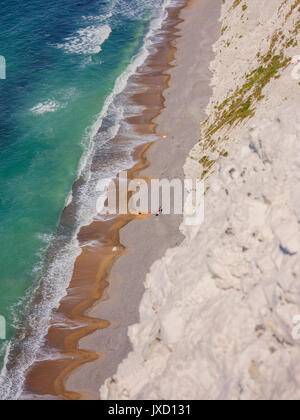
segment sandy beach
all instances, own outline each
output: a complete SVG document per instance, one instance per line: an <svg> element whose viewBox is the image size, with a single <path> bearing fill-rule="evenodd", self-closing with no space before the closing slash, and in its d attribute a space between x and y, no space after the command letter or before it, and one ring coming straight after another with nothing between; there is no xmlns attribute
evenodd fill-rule
<svg viewBox="0 0 300 420"><path fill-rule="evenodd" d="M164 256L153 264L145 279L146 288L139 308L141 319L127 330L133 350L119 366L116 373L105 381L100 393L102 400L176 400L272 400L299 400L300 391L299 340L300 214L299 187L300 179L299 46L300 20L299 0L252 0L240 2L232 0L223 2L221 16L222 28L219 39L214 45L215 57L210 66L213 73L212 84L213 92L202 125L202 136L190 152L184 166L185 177L205 179L205 219L192 228L183 223L181 229L186 238L179 246L168 249Z"/></svg>
<svg viewBox="0 0 300 420"><path fill-rule="evenodd" d="M38 395L70 399L98 399L100 387L108 377L115 373L119 363L130 353L131 347L127 334L128 327L139 320L139 306L144 290L144 280L153 262L162 257L167 249L179 245L183 238L179 232L182 216L145 217L131 221L132 217L122 217L106 223L96 222L81 231L79 239L82 244L93 239L103 243L99 248L83 246L83 252L77 260L68 294L53 318L53 325L47 337L47 346L55 348L64 356L58 360L47 360L35 364L27 376L26 391ZM164 28L164 39L155 55L150 56L134 82L144 84L148 89L147 93L139 93L133 98L136 103L147 106L139 119L128 119L141 136L155 133L161 139L147 146L139 146L135 152L138 163L130 172L130 177L161 178L183 178L183 166L189 152L200 136L200 123L205 117L205 109L211 96L209 64L213 57L212 46L219 36L220 30L218 20L220 13L220 0L190 0L181 11L172 9ZM58 325L62 315L70 322L70 329ZM125 140L119 136L114 140L117 144ZM73 323L82 326L72 332ZM118 252L111 252L117 246Z"/></svg>
<svg viewBox="0 0 300 420"><path fill-rule="evenodd" d="M105 298L87 313L90 317L110 320L112 326L103 330L99 330L80 341L80 348L103 353L102 357L94 363L84 364L66 380L66 389L95 396L103 379L115 373L116 366L127 355L131 348L127 334L128 326L134 324L139 319L138 304L144 292L144 279L152 264L165 253L166 249L177 245L183 240L178 228L183 217L172 215L133 221L120 231L120 240L129 253L123 256L115 263L107 280L109 285L105 293ZM189 151L200 136L200 122L205 116L204 110L207 105L211 94L209 64L213 56L211 48L219 33L219 27L217 21L220 12L219 1L207 1L193 0L181 13L184 22L179 25L181 36L175 43L177 49L175 57L175 66L170 72L170 88L165 91L165 108L156 120L158 133L166 133L168 137L152 144L146 155L149 165L141 174L150 178L183 178L183 165ZM197 45L192 42L196 38L200 41Z"/></svg>

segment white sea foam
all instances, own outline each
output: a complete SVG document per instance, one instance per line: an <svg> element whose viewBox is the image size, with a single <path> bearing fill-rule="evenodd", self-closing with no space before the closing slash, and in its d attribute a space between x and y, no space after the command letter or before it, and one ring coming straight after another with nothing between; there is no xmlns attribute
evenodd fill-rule
<svg viewBox="0 0 300 420"><path fill-rule="evenodd" d="M35 106L30 110L33 114L38 115L42 115L46 113L51 113L55 112L60 109L64 107L64 105L56 101L52 100L47 100L47 101L40 103Z"/></svg>
<svg viewBox="0 0 300 420"><path fill-rule="evenodd" d="M105 102L101 113L91 128L87 133L87 139L93 139L89 142L89 146L86 153L82 157L79 167L79 176L82 175L83 170L87 167L93 153L94 147L94 142L93 140L101 127L104 119L108 112L114 100L126 87L129 79L144 62L151 52L151 48L154 42L153 38L156 32L161 28L163 23L167 17L167 13L166 9L171 6L175 7L178 3L178 0L164 0L163 7L158 8L158 16L152 20L148 33L145 38L143 45L140 51L133 59L127 68L125 72L120 75L116 81L113 91L107 98ZM129 152L129 162L125 167L119 168L116 172L114 171L110 174L104 174L103 178L110 176L112 180L118 172L123 169L127 169L131 166L132 160ZM122 0L114 1L114 7L125 7ZM120 116L115 128L118 132L120 122L122 118ZM86 212L86 223L88 217ZM125 111L120 109L120 113Z"/></svg>
<svg viewBox="0 0 300 420"><path fill-rule="evenodd" d="M61 109L66 108L69 103L73 101L78 97L78 91L74 88L64 88L55 92L56 99L49 99L39 103L30 109L30 112L36 115L42 115L48 113L53 113Z"/></svg>
<svg viewBox="0 0 300 420"><path fill-rule="evenodd" d="M15 400L19 398L22 392L26 372L30 366L34 363L47 334L50 326L49 322L53 309L58 308L61 300L66 294L67 287L70 283L72 275L75 260L80 254L80 248L75 234L72 242L65 246L58 254L54 261L48 268L42 279L42 287L38 286L40 299L36 303L32 298L37 293L33 290L29 290L23 302L19 304L23 314L28 314L26 321L30 330L25 329L20 331L18 338L12 341L9 346L6 355L4 366L1 373L0 380L0 400ZM10 357L14 358L14 367L9 369Z"/></svg>
<svg viewBox="0 0 300 420"><path fill-rule="evenodd" d="M69 195L66 201L65 207L67 207L72 203L73 199L73 195L72 190L69 194Z"/></svg>
<svg viewBox="0 0 300 420"><path fill-rule="evenodd" d="M68 53L73 54L97 54L102 51L102 46L109 37L112 31L110 26L107 23L106 25L100 26L93 25L79 30L77 32L74 36L66 38L64 44L58 44L57 47L64 50Z"/></svg>

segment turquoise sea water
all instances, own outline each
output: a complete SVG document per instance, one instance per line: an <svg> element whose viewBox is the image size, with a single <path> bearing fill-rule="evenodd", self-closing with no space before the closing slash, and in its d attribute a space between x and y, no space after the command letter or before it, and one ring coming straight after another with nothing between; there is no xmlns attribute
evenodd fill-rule
<svg viewBox="0 0 300 420"><path fill-rule="evenodd" d="M145 52L145 36L161 24L166 0L53 0L49 2L42 0L0 0L0 55L5 57L7 65L7 79L0 81L0 316L5 317L7 325L7 341L0 341L2 348L0 367L4 366L0 383L0 399L17 398L21 390L24 371L32 362L47 328L47 317L62 296L69 280L66 273L70 271L76 255L74 236L69 232L64 238L64 244L58 247L53 246L49 256L49 247L59 233L60 218L73 184L78 177L79 169L85 167L93 150L91 141L105 114L108 126L105 141L109 139L117 120L121 118L121 109L113 103L114 95L124 88L128 74L134 71L135 61L142 62ZM34 334L23 333L24 315ZM39 300L34 302L31 295L41 283ZM45 269L45 255L52 260ZM78 224L82 223L79 211ZM90 193L87 188L82 194ZM40 303L47 303L47 308Z"/></svg>

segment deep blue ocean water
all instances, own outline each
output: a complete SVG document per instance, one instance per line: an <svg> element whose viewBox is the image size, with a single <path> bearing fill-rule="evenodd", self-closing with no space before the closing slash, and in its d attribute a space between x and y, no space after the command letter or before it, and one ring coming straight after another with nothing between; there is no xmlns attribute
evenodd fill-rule
<svg viewBox="0 0 300 420"><path fill-rule="evenodd" d="M93 136L101 121L101 113L113 111L106 106L109 97L112 101L115 90L120 91L126 83L126 71L134 71L134 62L144 45L146 37L155 21L158 26L163 16L165 0L0 0L0 55L5 57L7 78L0 82L0 316L5 317L7 325L7 341L0 341L2 348L0 369L5 357L9 359L9 346L14 348L14 356L22 354L25 360L16 362L17 375L5 366L2 372L2 388L0 382L0 398L16 398L21 390L23 369L29 366L40 343L38 337L46 330L47 316L58 301L69 280L65 273L71 271L74 260L68 260L69 253L76 255L71 240L46 271L44 267L47 250L57 232L62 214L73 184L78 176L80 167L84 167ZM43 272L45 285L54 286L55 292L42 291L42 297L50 306L42 308L30 300L34 289L40 283ZM19 345L14 344L16 330L24 313L37 335L28 337L18 330ZM31 318L33 310L43 313ZM115 114L120 111L114 107Z"/></svg>

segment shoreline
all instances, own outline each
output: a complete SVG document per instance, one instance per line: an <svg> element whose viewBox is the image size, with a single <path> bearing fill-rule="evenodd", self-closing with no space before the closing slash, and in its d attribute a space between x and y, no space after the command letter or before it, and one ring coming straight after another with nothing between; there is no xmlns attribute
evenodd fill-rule
<svg viewBox="0 0 300 420"><path fill-rule="evenodd" d="M46 338L46 348L54 349L60 353L61 357L55 359L39 361L34 364L27 373L24 395L32 395L36 398L50 399L54 398L75 400L80 399L90 399L91 395L80 392L66 390L64 384L68 377L81 366L89 362L97 361L103 355L98 352L87 350L79 350L78 343L85 337L89 337L93 332L109 328L111 324L109 320L87 316L86 312L96 304L101 303L108 285L107 278L116 260L128 252L119 239L121 229L133 220L132 216L120 216L108 222L94 221L91 225L81 228L78 238L83 252L76 260L72 280L68 290L68 295L62 299L60 307L54 314L52 318L52 325ZM164 41L159 44L159 52L149 56L143 65L131 79L145 78L142 83L149 89L152 85L159 91L151 95L137 94L133 95L135 104L142 105L146 101L146 110L139 119L135 117L126 119L135 127L135 132L140 135L151 134L155 133L157 124L153 122L164 108L164 100L163 93L169 86L170 75L166 72L171 68L176 48L172 44L177 37L177 25L183 21L179 18L179 13L186 5L168 9L169 15L161 30L164 34ZM132 157L136 163L128 172L130 179L139 176L141 171L147 168L148 164L146 154L153 142L137 146ZM95 247L83 245L94 240L101 242L101 246ZM157 59L151 69L151 61L155 55ZM62 316L64 320L64 327L59 326ZM114 247L118 247L118 252L111 251ZM149 74L143 74L147 68ZM112 141L118 141L118 136ZM74 333L74 324L76 328Z"/></svg>
<svg viewBox="0 0 300 420"><path fill-rule="evenodd" d="M201 136L200 122L206 118L205 110L212 94L210 64L214 56L212 46L218 38L221 29L218 20L221 8L218 0L193 0L181 12L182 23L178 26L182 34L176 41L175 65L170 68L170 87L164 92L165 107L155 120L158 126L158 132L165 133L167 137L153 143L146 153L149 164L142 173L143 177L155 178L184 179L183 166L190 151ZM109 285L106 291L105 299L88 311L89 316L110 319L112 325L104 330L96 332L80 341L80 348L103 352L103 356L96 362L85 364L70 375L66 382L67 389L74 391L79 389L89 393L97 392L103 377L110 377L115 374L116 368L128 355L132 348L128 335L128 327L140 321L139 305L130 308L133 296L141 301L147 287L144 283L147 274L155 262L161 258L169 248L176 247L183 241L184 237L179 230L183 217L171 215L153 218L138 219L127 225L120 232L121 242L129 252L119 258L113 266L108 279ZM194 38L199 39L198 44L194 46Z"/></svg>

